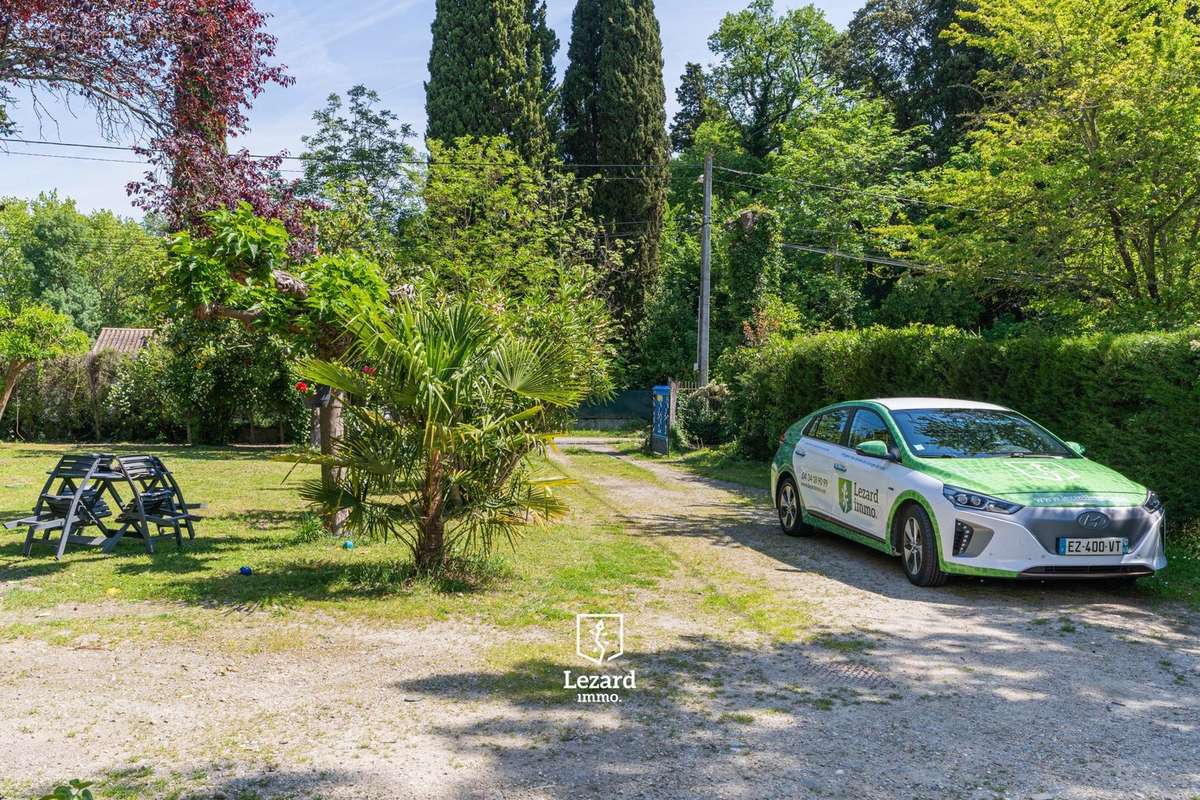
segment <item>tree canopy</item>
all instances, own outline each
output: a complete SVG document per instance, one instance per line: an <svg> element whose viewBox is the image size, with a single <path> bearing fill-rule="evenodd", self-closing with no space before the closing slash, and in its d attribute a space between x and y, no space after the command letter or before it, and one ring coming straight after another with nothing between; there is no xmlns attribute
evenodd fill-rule
<svg viewBox="0 0 1200 800"><path fill-rule="evenodd" d="M1144 3L1139 14L1117 0L1060 0L1039 4L998 0L982 0L946 32L950 41L983 50L1004 66L984 72L983 85L989 97L980 128L969 135L970 151L928 175L928 198L942 204L921 223L903 229L918 256L967 272L972 271L1093 304L1098 309L1144 310L1155 319L1179 318L1196 308L1197 232L1200 222L1200 84L1180 77L1200 73L1200 29L1189 3L1159 0Z"/></svg>
<svg viewBox="0 0 1200 800"><path fill-rule="evenodd" d="M21 374L29 366L37 362L80 353L87 350L88 337L72 325L70 318L43 305L28 305L17 308L0 303L0 373L3 377L3 387L0 391L0 417L2 417Z"/></svg>

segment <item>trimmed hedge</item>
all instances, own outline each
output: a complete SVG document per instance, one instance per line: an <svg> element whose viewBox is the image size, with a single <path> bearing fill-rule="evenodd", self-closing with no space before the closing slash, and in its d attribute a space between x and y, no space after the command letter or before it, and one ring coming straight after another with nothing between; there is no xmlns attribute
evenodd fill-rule
<svg viewBox="0 0 1200 800"><path fill-rule="evenodd" d="M1154 489L1162 496L1176 522L1200 518L1200 328L1181 332L1063 337L1035 336L990 341L955 328L916 326L823 333L725 353L717 371L733 390L725 409L741 450L751 457L765 458L774 452L779 434L794 421L818 407L841 400L896 396L939 396L995 402L1029 415L1063 438L1084 443L1089 456Z"/></svg>

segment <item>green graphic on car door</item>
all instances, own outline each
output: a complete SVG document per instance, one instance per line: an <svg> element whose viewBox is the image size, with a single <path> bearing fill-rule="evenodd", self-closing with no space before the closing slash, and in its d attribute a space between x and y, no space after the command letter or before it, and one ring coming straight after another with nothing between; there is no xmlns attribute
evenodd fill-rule
<svg viewBox="0 0 1200 800"><path fill-rule="evenodd" d="M839 503L840 507L844 513L849 513L853 506L854 484L852 480L838 477L838 489Z"/></svg>

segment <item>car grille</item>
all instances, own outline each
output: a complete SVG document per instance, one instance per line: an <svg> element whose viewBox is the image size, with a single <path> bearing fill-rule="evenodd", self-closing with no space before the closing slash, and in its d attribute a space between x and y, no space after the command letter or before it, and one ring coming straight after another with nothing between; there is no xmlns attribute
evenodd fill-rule
<svg viewBox="0 0 1200 800"><path fill-rule="evenodd" d="M1153 531L1157 518L1145 509L1140 507L1110 508L1048 508L1028 507L1020 512L1022 522L1048 553L1057 554L1057 539L1062 538L1127 538L1131 551L1137 548L1143 538ZM1078 516L1089 511L1100 511L1109 517L1110 523L1104 528L1099 530L1084 528L1077 522Z"/></svg>
<svg viewBox="0 0 1200 800"><path fill-rule="evenodd" d="M1153 574L1153 570L1143 565L1098 565L1080 566L1068 565L1066 566L1044 566L1031 568L1020 572L1021 576L1034 578L1063 577L1144 576Z"/></svg>

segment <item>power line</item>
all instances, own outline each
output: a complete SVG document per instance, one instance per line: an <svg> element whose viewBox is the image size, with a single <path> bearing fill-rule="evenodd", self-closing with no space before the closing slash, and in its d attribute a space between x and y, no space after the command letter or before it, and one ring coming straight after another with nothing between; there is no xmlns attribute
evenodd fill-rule
<svg viewBox="0 0 1200 800"><path fill-rule="evenodd" d="M425 166L482 167L493 166L519 168L526 165L495 161L437 161L426 158L383 158L361 159L312 155L260 154L244 154L244 157L259 160L282 160L319 163L370 164L401 164ZM125 152L146 152L151 148L138 148L129 146L92 143L62 142L6 137L0 137L0 143L60 147ZM669 161L665 163L602 163L570 162L555 162L554 166L566 169L658 169L669 170L678 166ZM43 154L14 151L0 151L23 155L82 159L85 157L51 154ZM151 163L144 161L131 161L130 163Z"/></svg>
<svg viewBox="0 0 1200 800"><path fill-rule="evenodd" d="M800 243L792 243L788 242L781 245L784 249L801 251L870 263L909 269L918 269L923 271L940 272L948 272L947 268L934 265L897 259L889 257L855 253L842 250Z"/></svg>
<svg viewBox="0 0 1200 800"><path fill-rule="evenodd" d="M0 154L7 155L14 155L87 161L98 162L118 163L147 165L151 163L143 160L119 159L73 155L54 153L36 153L23 151L1 150Z"/></svg>
<svg viewBox="0 0 1200 800"><path fill-rule="evenodd" d="M719 166L715 169L734 174L784 182L848 194L855 194L935 207L976 212L981 209L959 205L932 201L895 194L865 189L846 187L806 181L798 179L753 172ZM763 191L768 190L763 187L748 187Z"/></svg>
<svg viewBox="0 0 1200 800"><path fill-rule="evenodd" d="M911 270L940 274L955 275L956 271L944 266L870 254L862 254L804 243L785 242L780 246L785 249L812 253ZM1028 281L1033 280L1043 281L1056 280L1071 285L1086 287L1091 285L1089 281L1074 276L1040 274L1022 270L1001 270L991 269L980 275L983 279L999 281L1003 279Z"/></svg>

